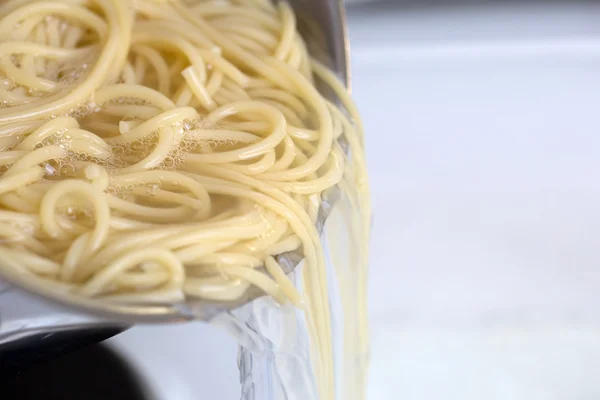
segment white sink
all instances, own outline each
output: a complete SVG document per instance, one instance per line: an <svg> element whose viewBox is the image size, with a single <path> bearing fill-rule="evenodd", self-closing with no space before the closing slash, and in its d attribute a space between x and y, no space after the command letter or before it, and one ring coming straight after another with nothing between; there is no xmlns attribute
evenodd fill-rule
<svg viewBox="0 0 600 400"><path fill-rule="evenodd" d="M600 284L600 199L600 4L571 2L526 4L515 2L478 6L460 5L428 6L415 2L384 6L368 5L349 10L353 52L354 93L365 119L375 215L371 262L370 299L373 351L368 400L469 400L474 399L529 400L596 399L600 397L600 332L598 288ZM129 356L152 385L159 400L239 399L235 343L221 332L199 324L191 326L135 328L111 341Z"/></svg>
<svg viewBox="0 0 600 400"><path fill-rule="evenodd" d="M600 302L597 289L600 282L600 139L597 107L600 103L600 5L529 5L412 9L402 12L399 6L381 14L351 16L355 96L364 115L376 221L372 246L371 309L374 320L393 320L404 323L478 324L498 313L506 320L515 312L520 318L559 322L572 318L592 323Z"/></svg>

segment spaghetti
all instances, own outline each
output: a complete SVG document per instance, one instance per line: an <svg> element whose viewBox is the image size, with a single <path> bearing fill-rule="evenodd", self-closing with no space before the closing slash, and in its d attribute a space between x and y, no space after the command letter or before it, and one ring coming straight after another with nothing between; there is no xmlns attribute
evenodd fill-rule
<svg viewBox="0 0 600 400"><path fill-rule="evenodd" d="M214 301L234 301L253 285L280 302L305 307L314 342L321 399L334 399L330 313L323 253L315 224L323 192L341 183L355 186L357 207L364 213L356 242L366 246L370 219L361 122L348 95L332 73L310 57L302 38L297 34L294 13L284 1L274 5L267 1L59 0L55 1L11 0L0 7L0 266L15 269L25 278L84 296L127 303L175 303L194 297ZM279 254L302 249L305 261L305 289L300 294L276 260ZM337 93L351 117L316 91L315 78L325 82ZM367 256L364 250L356 262L364 271ZM339 143L347 143L352 163Z"/></svg>

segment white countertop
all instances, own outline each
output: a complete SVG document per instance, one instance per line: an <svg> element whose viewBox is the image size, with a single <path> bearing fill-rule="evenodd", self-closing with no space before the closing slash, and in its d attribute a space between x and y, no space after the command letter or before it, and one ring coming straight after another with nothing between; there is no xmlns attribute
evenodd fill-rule
<svg viewBox="0 0 600 400"><path fill-rule="evenodd" d="M375 216L371 259L370 304L373 344L369 400L505 399L510 400L598 399L600 395L599 287L600 283L600 114L600 4L574 2L477 6L420 7L413 5L350 9L350 23L353 52L354 94L365 120ZM216 328L200 325L135 328L111 341L131 356L154 387L160 400L239 399L235 343Z"/></svg>

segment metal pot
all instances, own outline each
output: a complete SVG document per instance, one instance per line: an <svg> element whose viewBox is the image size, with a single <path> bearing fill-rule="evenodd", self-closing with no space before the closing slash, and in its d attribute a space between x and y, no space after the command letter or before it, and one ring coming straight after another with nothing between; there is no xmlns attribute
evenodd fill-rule
<svg viewBox="0 0 600 400"><path fill-rule="evenodd" d="M125 330L134 323L145 322L151 323L180 321L187 320L178 310L171 307L142 307L113 305L81 298L70 295L53 293L33 283L6 276L0 279L0 369L26 365L32 362L54 356L86 345L104 340Z"/></svg>

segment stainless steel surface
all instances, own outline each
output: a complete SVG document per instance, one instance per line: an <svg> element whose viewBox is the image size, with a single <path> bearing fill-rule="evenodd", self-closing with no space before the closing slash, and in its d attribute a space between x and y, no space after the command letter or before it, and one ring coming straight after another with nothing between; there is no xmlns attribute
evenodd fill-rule
<svg viewBox="0 0 600 400"><path fill-rule="evenodd" d="M102 328L113 327L118 330L135 323L161 323L200 320L208 321L223 310L239 306L261 295L257 290L249 291L244 298L231 304L212 303L201 301L192 301L187 304L156 306L125 306L87 299L68 294L54 292L35 283L24 280L17 274L11 274L9 269L0 269L0 350L18 342L25 347L29 347L46 335L50 336L60 332L79 332L84 333ZM298 28L306 39L311 54L317 59L332 68L349 88L350 80L345 9L342 0L289 0L298 17ZM324 196L324 201L320 214L321 224L327 216L332 204L337 200L337 191L333 190ZM280 256L279 261L289 269L293 269L302 259L302 255L298 252ZM332 94L324 91L324 95L331 98Z"/></svg>
<svg viewBox="0 0 600 400"><path fill-rule="evenodd" d="M126 329L126 325L94 317L85 312L77 312L72 308L46 301L43 297L36 296L26 290L10 285L0 279L0 369L22 366L32 362L52 357L69 350L108 338Z"/></svg>
<svg viewBox="0 0 600 400"><path fill-rule="evenodd" d="M351 78L349 66L349 47L345 6L343 0L286 0L291 4L298 18L298 28L306 41L311 54L336 72L349 89L351 86Z"/></svg>

